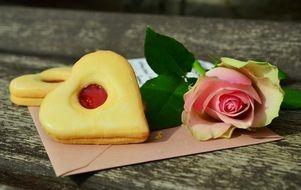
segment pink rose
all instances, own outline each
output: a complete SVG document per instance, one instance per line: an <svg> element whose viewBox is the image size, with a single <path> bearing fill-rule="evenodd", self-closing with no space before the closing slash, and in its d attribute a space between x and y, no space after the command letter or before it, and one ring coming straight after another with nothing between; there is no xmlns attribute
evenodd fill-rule
<svg viewBox="0 0 301 190"><path fill-rule="evenodd" d="M222 137L230 138L232 133L235 128L248 129L265 126L269 124L278 114L283 97L283 92L280 86L278 76L278 68L266 62L258 62L252 61L244 62L228 58L221 58L222 62L216 67L206 72L205 76L201 76L196 83L184 96L184 110L182 114L182 119L183 125L189 129L193 136L200 140L205 140Z"/></svg>

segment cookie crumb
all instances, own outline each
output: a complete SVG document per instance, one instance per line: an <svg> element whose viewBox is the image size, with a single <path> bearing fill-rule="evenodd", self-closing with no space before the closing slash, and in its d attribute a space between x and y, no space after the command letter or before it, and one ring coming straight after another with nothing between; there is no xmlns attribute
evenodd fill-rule
<svg viewBox="0 0 301 190"><path fill-rule="evenodd" d="M161 140L163 137L162 131L158 131L160 132L157 132L154 138L156 140Z"/></svg>

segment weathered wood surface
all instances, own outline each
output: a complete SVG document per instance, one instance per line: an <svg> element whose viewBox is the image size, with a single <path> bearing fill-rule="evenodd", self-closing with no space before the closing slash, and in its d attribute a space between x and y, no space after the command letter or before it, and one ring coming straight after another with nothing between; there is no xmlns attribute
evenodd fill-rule
<svg viewBox="0 0 301 190"><path fill-rule="evenodd" d="M173 36L183 42L202 59L207 59L207 53L214 53L218 55L269 60L283 68L291 77L292 85L301 89L301 56L301 23L284 23L256 21L192 18L132 15L128 15L75 11L65 11L8 7L0 7L0 134L0 183L11 187L31 189L72 189L76 188L93 189L135 189L139 188L156 189L301 189L301 111L281 111L280 116L269 127L285 138L281 141L252 146L214 152L148 163L67 177L55 177L52 167L37 133L32 120L26 108L14 106L9 100L8 85L11 79L21 74L38 72L46 68L62 65L70 65L79 57L85 53L97 49L111 49L131 58L143 56L143 41L145 25L150 24L159 31Z"/></svg>

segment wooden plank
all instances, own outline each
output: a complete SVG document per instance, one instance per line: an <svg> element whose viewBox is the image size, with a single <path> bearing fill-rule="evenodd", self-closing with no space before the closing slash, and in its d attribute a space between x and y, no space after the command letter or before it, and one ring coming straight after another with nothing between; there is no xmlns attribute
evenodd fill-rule
<svg viewBox="0 0 301 190"><path fill-rule="evenodd" d="M87 52L93 51L97 49L110 49L118 52L124 55L128 58L143 57L143 44L144 32L146 25L150 24L155 29L162 33L170 35L182 42L201 59L208 60L208 54L215 54L219 56L228 56L245 59L267 60L281 67L295 80L300 80L301 76L299 72L301 65L300 52L301 54L301 23L254 21L223 19L194 18L188 17L168 17L149 15L134 15L107 13L37 9L19 8L2 6L0 9L0 52L10 52L17 54L37 55L46 57L77 58Z"/></svg>

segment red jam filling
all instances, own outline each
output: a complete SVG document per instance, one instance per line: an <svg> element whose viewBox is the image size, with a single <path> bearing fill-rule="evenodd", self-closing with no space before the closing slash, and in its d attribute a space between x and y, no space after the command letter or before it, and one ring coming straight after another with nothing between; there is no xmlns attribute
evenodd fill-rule
<svg viewBox="0 0 301 190"><path fill-rule="evenodd" d="M106 101L107 97L107 93L104 88L99 85L95 84L90 84L81 90L79 96L79 101L82 106L88 109L94 109L100 106Z"/></svg>

